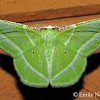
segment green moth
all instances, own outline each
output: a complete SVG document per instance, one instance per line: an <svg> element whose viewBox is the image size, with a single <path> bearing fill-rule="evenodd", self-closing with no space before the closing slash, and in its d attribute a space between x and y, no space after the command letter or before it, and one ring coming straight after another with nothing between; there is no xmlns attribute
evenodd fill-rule
<svg viewBox="0 0 100 100"><path fill-rule="evenodd" d="M85 70L87 64L87 60L86 58L95 50L100 47L100 19L96 20L87 21L77 24L71 25L67 27L60 28L57 30L53 30L53 28L52 27L48 27L47 26L45 30L38 30L37 28L33 28L28 26L12 22L1 20L0 21L0 48L1 48L8 53L13 57L13 62L16 70L20 78L23 83L29 86L38 87L46 87L50 84L53 87L64 87L72 85L76 83L80 78Z"/></svg>

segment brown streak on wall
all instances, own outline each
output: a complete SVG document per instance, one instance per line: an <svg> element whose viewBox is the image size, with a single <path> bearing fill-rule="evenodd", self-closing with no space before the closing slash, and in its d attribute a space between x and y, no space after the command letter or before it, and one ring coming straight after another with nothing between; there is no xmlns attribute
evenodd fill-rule
<svg viewBox="0 0 100 100"><path fill-rule="evenodd" d="M95 4L93 5L86 5L82 6L78 5L80 6L75 6L66 8L52 9L42 10L38 11L24 12L18 13L4 14L0 15L0 19L3 19L16 22L25 22L23 23L33 21L33 22L35 21L52 20L56 19L71 18L75 17L84 16L95 15L100 14L100 4Z"/></svg>

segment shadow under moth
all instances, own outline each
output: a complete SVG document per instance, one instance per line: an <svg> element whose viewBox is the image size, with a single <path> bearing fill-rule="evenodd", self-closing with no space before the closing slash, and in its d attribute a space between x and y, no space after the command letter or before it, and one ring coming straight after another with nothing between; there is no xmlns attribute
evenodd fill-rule
<svg viewBox="0 0 100 100"><path fill-rule="evenodd" d="M100 47L100 19L95 19L97 20L92 20L83 22L76 24L60 28L57 29L59 30L54 30L53 27L48 27L44 30L39 29L30 27L28 26L12 22L3 20L0 20L0 48L11 55L13 58L13 62L16 70L20 78L23 83L29 86L36 87L48 87L49 83L52 87L66 87L75 84L80 78L85 70L87 63L87 57L94 51L98 48Z"/></svg>

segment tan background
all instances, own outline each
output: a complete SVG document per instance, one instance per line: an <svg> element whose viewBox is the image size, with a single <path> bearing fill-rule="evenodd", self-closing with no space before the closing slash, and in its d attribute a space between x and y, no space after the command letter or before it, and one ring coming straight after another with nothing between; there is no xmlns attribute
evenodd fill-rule
<svg viewBox="0 0 100 100"><path fill-rule="evenodd" d="M3 19L18 22L24 23L24 24L37 27L42 26L52 25L53 26L64 26L81 22L93 19L100 18L100 0L52 0L0 0L0 19ZM88 59L88 64L86 70L84 74L78 83L73 86L61 89L53 89L49 86L48 88L36 89L38 88L29 87L22 84L14 69L13 63L13 59L7 54L4 51L0 50L1 55L0 56L0 66L1 64L0 71L0 100L33 100L37 99L41 100L54 99L60 99L65 100L69 98L69 100L74 100L72 99L79 100L91 100L91 99L95 100L99 100L100 96L95 96L94 93L96 92L100 92L100 79L99 81L100 73L100 50L98 50L91 55ZM77 93L81 92L87 94L92 92L94 96L92 98L88 97L80 97L74 98L73 95L74 92L78 92Z"/></svg>

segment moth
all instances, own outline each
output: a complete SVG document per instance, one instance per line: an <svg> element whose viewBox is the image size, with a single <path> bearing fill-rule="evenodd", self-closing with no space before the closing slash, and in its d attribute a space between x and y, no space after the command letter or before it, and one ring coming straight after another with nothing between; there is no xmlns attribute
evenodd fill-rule
<svg viewBox="0 0 100 100"><path fill-rule="evenodd" d="M58 30L54 30L53 27L44 27L47 29L43 30L39 29L30 27L28 26L12 22L3 20L0 20L0 48L11 55L13 57L13 61L15 69L19 76L21 81L25 84L29 86L36 87L48 87L49 83L52 87L67 87L74 84L79 81L79 80L86 68L87 62L87 57L94 51L100 47L100 19L95 19L97 20L93 20L82 22L81 23L68 26L62 28L58 28Z"/></svg>

